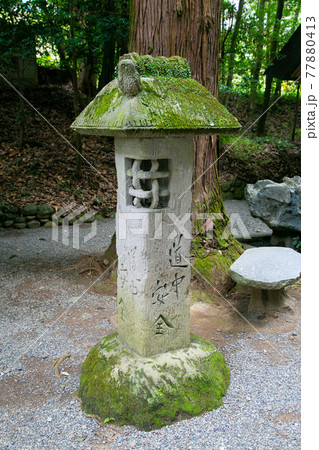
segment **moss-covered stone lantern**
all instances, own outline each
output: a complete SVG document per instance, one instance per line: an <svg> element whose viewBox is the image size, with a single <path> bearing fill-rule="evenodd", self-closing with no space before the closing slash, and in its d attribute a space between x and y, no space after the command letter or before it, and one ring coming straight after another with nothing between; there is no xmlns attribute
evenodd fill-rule
<svg viewBox="0 0 319 450"><path fill-rule="evenodd" d="M117 78L105 87L74 121L71 128L82 134L114 136L118 187L117 224L118 283L118 332L103 339L91 350L83 364L78 395L81 399L84 410L103 419L112 417L119 423L129 423L147 429L164 425L179 417L188 417L220 406L229 383L229 372L223 357L211 343L190 334L190 305L189 301L190 271L189 259L191 239L191 191L193 164L193 136L237 131L240 127L238 121L201 85L190 77L190 70L187 61L179 57L160 57L142 56L132 53L120 58Z"/></svg>

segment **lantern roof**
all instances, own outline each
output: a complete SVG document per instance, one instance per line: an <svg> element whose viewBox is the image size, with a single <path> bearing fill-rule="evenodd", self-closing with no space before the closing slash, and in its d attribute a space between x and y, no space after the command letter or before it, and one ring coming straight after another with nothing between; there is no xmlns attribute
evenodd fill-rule
<svg viewBox="0 0 319 450"><path fill-rule="evenodd" d="M236 118L203 86L191 77L189 65L185 59L177 56L168 58L162 57L141 56L136 53L131 53L121 57L118 66L118 77L105 86L77 117L70 127L80 134L115 136L150 136L198 135L221 134L237 131L241 126Z"/></svg>

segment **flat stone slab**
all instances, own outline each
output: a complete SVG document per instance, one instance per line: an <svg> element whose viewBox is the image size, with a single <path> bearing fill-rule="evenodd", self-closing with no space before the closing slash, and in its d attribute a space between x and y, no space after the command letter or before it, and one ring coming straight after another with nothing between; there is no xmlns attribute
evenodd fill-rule
<svg viewBox="0 0 319 450"><path fill-rule="evenodd" d="M229 270L229 274L235 282L241 285L252 287L258 289L271 290L282 289L287 286L293 284L300 278L301 268L301 255L292 249L283 247L263 247L246 250L231 266Z"/></svg>
<svg viewBox="0 0 319 450"><path fill-rule="evenodd" d="M230 218L231 222L231 231L234 237L238 240L242 242L248 242L261 239L268 238L272 236L273 232L262 220L258 218L254 218L251 214L249 206L247 200L228 200L223 202L227 213Z"/></svg>

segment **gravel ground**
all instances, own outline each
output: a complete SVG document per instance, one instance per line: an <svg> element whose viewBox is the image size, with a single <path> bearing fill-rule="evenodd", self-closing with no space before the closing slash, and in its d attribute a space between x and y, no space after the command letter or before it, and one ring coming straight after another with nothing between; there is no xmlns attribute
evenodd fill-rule
<svg viewBox="0 0 319 450"><path fill-rule="evenodd" d="M199 417L185 421L151 432L142 432L132 427L100 426L95 419L84 414L73 394L79 383L80 365L88 351L99 339L115 329L108 319L116 312L116 298L96 293L90 286L95 278L80 277L65 269L79 261L81 255L105 249L115 228L113 220L98 223L98 234L84 245L82 238L80 250L52 241L51 230L43 229L1 232L0 285L1 289L0 310L0 449L51 449L106 448L129 449L271 449L300 448L300 330L298 322L292 337L290 332L262 333L272 346L266 345L258 333L228 333L219 348L223 353L231 371L231 383L222 407ZM69 355L60 365L58 374L53 366L56 359ZM81 233L86 236L90 230L90 225L82 227Z"/></svg>

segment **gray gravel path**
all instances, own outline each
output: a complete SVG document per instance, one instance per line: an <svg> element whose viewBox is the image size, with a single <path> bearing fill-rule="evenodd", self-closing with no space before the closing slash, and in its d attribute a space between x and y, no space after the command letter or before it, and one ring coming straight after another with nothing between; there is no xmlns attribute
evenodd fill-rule
<svg viewBox="0 0 319 450"><path fill-rule="evenodd" d="M229 336L221 349L231 370L231 382L223 407L198 417L147 433L128 427L100 426L95 419L85 415L73 395L79 383L80 364L91 347L106 334L114 330L108 318L116 312L116 299L97 293L89 287L94 279L80 278L64 269L79 261L80 255L105 250L114 229L114 221L98 222L98 235L77 250L51 240L51 230L43 229L1 232L0 237L0 291L0 449L76 449L80 448L157 449L300 449L300 350L299 339L291 339L291 334L278 332L264 335L280 353L265 345L260 335L241 333ZM67 354L72 354L60 366L61 378L56 377L53 366L56 359ZM86 236L90 230L89 225L81 231ZM299 338L300 330L298 325L294 332Z"/></svg>

